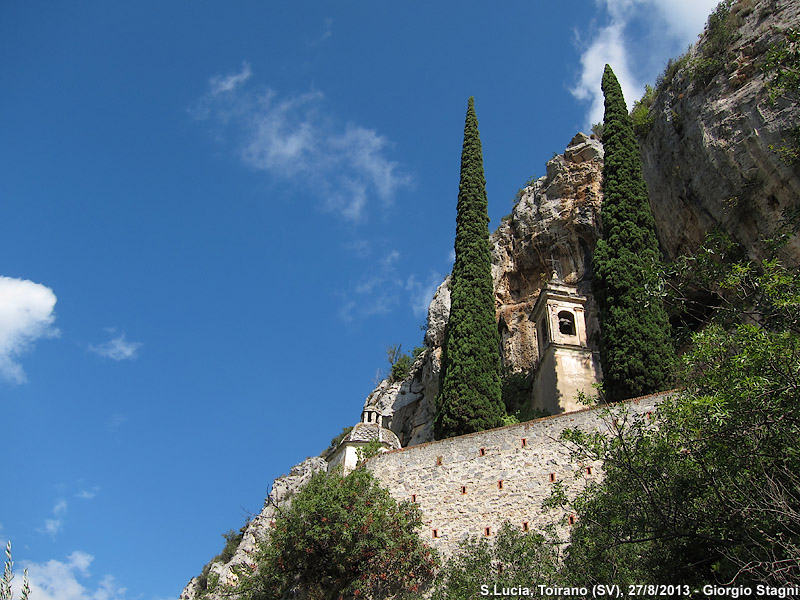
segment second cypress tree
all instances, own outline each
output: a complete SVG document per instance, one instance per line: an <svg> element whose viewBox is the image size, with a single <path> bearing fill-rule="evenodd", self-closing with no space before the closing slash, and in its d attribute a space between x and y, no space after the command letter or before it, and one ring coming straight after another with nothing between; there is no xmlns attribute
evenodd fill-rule
<svg viewBox="0 0 800 600"><path fill-rule="evenodd" d="M668 318L659 297L648 292L646 284L660 266L660 255L637 143L620 85L610 67L606 65L602 81L605 104L603 139L605 154L603 172L602 237L598 242L593 256L594 292L599 306L601 331L600 348L606 399L611 402L663 390L669 383L674 361Z"/></svg>
<svg viewBox="0 0 800 600"><path fill-rule="evenodd" d="M457 223L455 243L455 262L450 284L451 294L451 308L446 333L442 362L442 386L437 401L437 412L434 422L434 432L436 440L501 426L505 412L501 396L499 338L496 321L488 222L488 206L486 194L481 145L474 105L474 99L470 97L466 116L457 209Z"/></svg>

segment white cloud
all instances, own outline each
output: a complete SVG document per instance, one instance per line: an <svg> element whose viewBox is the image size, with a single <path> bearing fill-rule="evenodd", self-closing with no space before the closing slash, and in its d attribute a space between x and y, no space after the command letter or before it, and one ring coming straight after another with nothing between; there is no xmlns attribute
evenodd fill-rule
<svg viewBox="0 0 800 600"><path fill-rule="evenodd" d="M210 93L215 96L228 92L233 91L240 86L250 78L252 74L251 67L247 62L243 62L242 70L238 73L225 76L214 76L209 81L210 89Z"/></svg>
<svg viewBox="0 0 800 600"><path fill-rule="evenodd" d="M333 32L332 25L333 27L333 19L328 17L324 19L325 30L323 34L318 38L310 42L310 46L316 46L321 44L328 40L332 36Z"/></svg>
<svg viewBox="0 0 800 600"><path fill-rule="evenodd" d="M30 281L0 276L0 378L19 384L26 381L26 376L22 367L17 358L28 351L39 338L58 336L58 330L52 327L55 320L54 309L57 299L52 290L46 286Z"/></svg>
<svg viewBox="0 0 800 600"><path fill-rule="evenodd" d="M31 587L31 600L125 600L126 589L120 586L112 575L105 575L95 584L85 581L91 577L89 569L95 557L85 552L75 551L70 554L65 561L51 560L43 563L23 562L22 567L27 568ZM19 590L22 584L21 577L15 577L14 584L16 591L15 597L19 597Z"/></svg>
<svg viewBox="0 0 800 600"><path fill-rule="evenodd" d="M67 511L68 506L66 500L60 499L55 504L52 511L52 518L45 519L44 525L36 530L39 532L47 534L54 538L63 528L63 518Z"/></svg>
<svg viewBox="0 0 800 600"><path fill-rule="evenodd" d="M414 315L419 318L423 318L427 317L428 309L431 301L438 287L444 279L444 276L433 271L424 282L418 281L414 275L411 275L406 282L406 289L410 294L411 307Z"/></svg>
<svg viewBox="0 0 800 600"><path fill-rule="evenodd" d="M414 274L406 276L401 274L399 264L402 253L395 249L391 249L378 256L372 258L359 279L351 286L344 302L339 311L339 318L345 322L350 322L372 316L388 313L407 301L415 317L422 318L426 317L429 304L436 290L445 277L432 269L427 277L421 278ZM361 241L354 245L353 252L361 258L371 257L374 253L368 243ZM369 251L363 251L366 245Z"/></svg>
<svg viewBox="0 0 800 600"><path fill-rule="evenodd" d="M353 123L340 125L326 112L324 95L317 90L283 97L272 89L246 90L244 84L253 74L246 63L240 73L211 78L209 90L189 112L197 120L207 120L221 129L221 138L231 140L243 163L253 169L307 187L319 201L323 209L335 212L348 221L356 222L363 221L374 197L385 206L390 204L397 189L410 184L409 176L402 173L399 164L385 157L389 141L375 131Z"/></svg>
<svg viewBox="0 0 800 600"><path fill-rule="evenodd" d="M387 252L380 258L371 261L358 281L352 285L351 289L347 295L347 299L340 309L339 316L343 321L348 322L390 312L399 302L404 286L402 278L398 274L396 264L402 254L393 248ZM371 251L364 255L370 255Z"/></svg>
<svg viewBox="0 0 800 600"><path fill-rule="evenodd" d="M139 351L143 344L139 342L130 342L126 340L124 332L104 343L97 345L90 345L89 350L99 355L116 361L129 360L137 358ZM115 332L115 329L106 329L112 336Z"/></svg>
<svg viewBox="0 0 800 600"><path fill-rule="evenodd" d="M708 16L719 0L597 0L597 4L605 9L608 20L607 24L597 29L588 40L579 41L584 49L580 60L581 70L578 81L571 91L576 98L590 102L585 124L587 128L603 119L603 98L600 85L605 64L611 65L619 81L629 107L641 96L645 83L652 83L669 58L675 57L684 51L702 30Z"/></svg>
<svg viewBox="0 0 800 600"><path fill-rule="evenodd" d="M94 498L97 494L99 490L99 486L94 486L90 489L84 489L78 492L76 495L77 498L85 500L90 500Z"/></svg>
<svg viewBox="0 0 800 600"><path fill-rule="evenodd" d="M66 512L67 508L67 502L62 499L57 501L53 509L53 514L57 516L61 516Z"/></svg>

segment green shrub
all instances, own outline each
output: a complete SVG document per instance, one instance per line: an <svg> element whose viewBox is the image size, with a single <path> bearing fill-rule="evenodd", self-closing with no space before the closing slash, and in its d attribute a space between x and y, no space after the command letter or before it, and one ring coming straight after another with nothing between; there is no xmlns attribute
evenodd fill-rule
<svg viewBox="0 0 800 600"><path fill-rule="evenodd" d="M426 348L422 346L415 347L410 354L401 352L402 344L387 347L387 357L391 366L389 377L390 382L394 382L401 381L407 377L413 364Z"/></svg>
<svg viewBox="0 0 800 600"><path fill-rule="evenodd" d="M246 530L246 524L237 532L231 529L222 536L226 539L226 543L221 553L215 558L214 562L221 562L225 564L229 562L233 556L239 544L243 538L244 531Z"/></svg>
<svg viewBox="0 0 800 600"><path fill-rule="evenodd" d="M341 442L350 432L353 428L353 426L349 426L344 428L343 428L342 432L333 438L331 440L329 446L319 455L324 457L329 453L337 448Z"/></svg>
<svg viewBox="0 0 800 600"><path fill-rule="evenodd" d="M419 598L431 580L438 563L436 552L421 542L415 530L423 524L418 506L409 502L398 503L377 481L371 473L360 467L344 477L339 470L329 473L322 472L315 474L296 496L277 522L270 539L262 545L258 558L258 572L253 577L244 579L238 591L253 600L276 600L286 596L333 600L343 597L392 598Z"/></svg>
<svg viewBox="0 0 800 600"><path fill-rule="evenodd" d="M534 174L530 177L528 179L523 187L517 190L517 191L512 202L515 206L519 202L522 196L525 192L527 188L533 186L536 182L538 180L538 176ZM508 215L509 217L512 215Z"/></svg>
<svg viewBox="0 0 800 600"><path fill-rule="evenodd" d="M668 89L672 84L677 73L683 69L689 63L691 46L686 52L676 59L669 59L667 64L663 73L656 78L656 90L659 92Z"/></svg>
<svg viewBox="0 0 800 600"><path fill-rule="evenodd" d="M201 598L206 593L214 590L218 584L219 576L215 573L210 573L210 568L213 563L221 563L226 564L232 559L235 552L241 542L249 523L249 518L237 533L232 529L222 535L226 541L225 545L222 551L206 564L198 578L198 587L201 592Z"/></svg>
<svg viewBox="0 0 800 600"><path fill-rule="evenodd" d="M357 461L359 465L371 458L381 453L383 446L379 439L376 438L371 440L364 445L356 449Z"/></svg>
<svg viewBox="0 0 800 600"><path fill-rule="evenodd" d="M741 15L730 12L735 0L722 0L708 18L704 41L697 56L690 61L690 76L704 86L711 82L723 69L725 65L729 63L729 47L735 37L736 31L741 22Z"/></svg>
<svg viewBox="0 0 800 600"><path fill-rule="evenodd" d="M529 375L523 372L515 372L507 368L503 372L501 377L502 391L502 398L507 414L504 418L503 425L515 424L549 416L548 412L532 408L532 382Z"/></svg>
<svg viewBox="0 0 800 600"><path fill-rule="evenodd" d="M467 539L460 544L455 554L450 558L437 575L432 600L470 600L481 597L481 585L488 586L488 590L516 587L527 587L534 589L535 585L548 585L558 581L557 571L559 558L558 546L553 543L552 537L533 532L525 533L505 522L491 543L487 537Z"/></svg>
<svg viewBox="0 0 800 600"><path fill-rule="evenodd" d="M655 119L650 109L656 96L656 89L649 85L646 85L644 94L640 100L634 102L631 112L631 117L634 133L639 137L643 137L647 135L653 126Z"/></svg>

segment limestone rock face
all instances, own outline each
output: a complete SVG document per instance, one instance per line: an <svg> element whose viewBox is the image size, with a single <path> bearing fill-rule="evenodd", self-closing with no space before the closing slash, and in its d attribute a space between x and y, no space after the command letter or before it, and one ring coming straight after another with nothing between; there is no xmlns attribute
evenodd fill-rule
<svg viewBox="0 0 800 600"><path fill-rule="evenodd" d="M492 235L492 266L499 328L503 347L503 362L510 370L528 372L537 365L538 349L534 323L528 318L541 288L554 275L565 282L577 284L582 295L589 293L591 286L591 255L599 235L599 219L603 150L599 141L579 133L570 142L565 152L548 162L546 175L524 190L512 213ZM432 425L439 386L442 348L450 306L449 276L439 287L429 307L425 342L428 349L414 364L405 381L392 383L384 379L367 399L364 406L379 406L382 415L391 416L391 427L405 447L433 440ZM587 306L587 324L590 338L597 329L597 310L592 300Z"/></svg>
<svg viewBox="0 0 800 600"><path fill-rule="evenodd" d="M746 247L753 259L764 257L764 245L759 241L772 235L784 209L795 204L800 196L800 179L797 167L784 163L774 149L784 145L788 129L800 123L800 105L784 98L771 103L761 65L768 49L781 41L786 28L800 26L800 3L785 0L760 0L747 10L737 11L736 3L731 11L742 22L737 34L731 38L732 60L706 85L692 76L692 62L707 42L703 37L691 51L688 62L657 95L651 108L655 121L649 132L640 140L644 172L662 250L671 259L694 251L701 245L707 232L717 225ZM796 242L786 251L795 261L800 257L800 244Z"/></svg>
<svg viewBox="0 0 800 600"><path fill-rule="evenodd" d="M327 470L327 462L319 457L312 457L293 467L288 474L275 480L261 512L248 523L241 541L228 563L212 562L208 572L209 580L215 579L219 582L217 587L202 596L203 600L220 600L239 597L231 595L230 589L240 580L236 572L241 569L247 572L255 570L255 554L259 544L267 538L275 519L278 508L285 508L292 498L308 481L316 472ZM200 577L194 577L186 586L180 596L180 600L197 600L202 592Z"/></svg>
<svg viewBox="0 0 800 600"><path fill-rule="evenodd" d="M572 139L563 155L556 156L547 163L547 174L524 191L510 218L505 220L493 235L493 269L504 364L516 371L528 371L538 364L538 347L535 336L535 325L528 317L543 285L554 277L565 283L577 285L579 293L591 296L591 257L599 235L599 220L602 189L603 148L599 141L580 133ZM590 346L596 349L597 309L592 300L587 306L587 323Z"/></svg>

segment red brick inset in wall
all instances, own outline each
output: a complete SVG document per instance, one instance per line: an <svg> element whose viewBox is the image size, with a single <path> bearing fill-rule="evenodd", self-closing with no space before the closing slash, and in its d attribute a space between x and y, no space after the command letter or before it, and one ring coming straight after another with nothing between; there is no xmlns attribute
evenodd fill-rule
<svg viewBox="0 0 800 600"><path fill-rule="evenodd" d="M416 503L417 502L417 498L416 494L413 494L412 493L411 498L412 503Z"/></svg>
<svg viewBox="0 0 800 600"><path fill-rule="evenodd" d="M527 445L527 439L525 438L521 438L521 447L526 447Z"/></svg>
<svg viewBox="0 0 800 600"><path fill-rule="evenodd" d="M433 529L432 532L432 537L435 538L439 538L439 533L438 529Z"/></svg>
<svg viewBox="0 0 800 600"><path fill-rule="evenodd" d="M491 534L491 528L489 527L485 527L484 531L484 535L486 536L490 536Z"/></svg>
<svg viewBox="0 0 800 600"><path fill-rule="evenodd" d="M576 516L574 515L569 515L568 520L569 525L574 525L576 521Z"/></svg>
<svg viewBox="0 0 800 600"><path fill-rule="evenodd" d="M461 486L461 494L464 495L467 493L467 489L466 486Z"/></svg>
<svg viewBox="0 0 800 600"><path fill-rule="evenodd" d="M479 451L479 455L481 456L485 456L485 448L480 448Z"/></svg>
<svg viewBox="0 0 800 600"><path fill-rule="evenodd" d="M555 482L555 473L550 473L549 476L549 481L552 482L550 483Z"/></svg>
<svg viewBox="0 0 800 600"><path fill-rule="evenodd" d="M503 489L503 480L498 480L497 485L498 489Z"/></svg>
<svg viewBox="0 0 800 600"><path fill-rule="evenodd" d="M436 459L436 464L437 466L441 466L443 464L443 460L442 456L438 456Z"/></svg>
<svg viewBox="0 0 800 600"><path fill-rule="evenodd" d="M592 475L592 468L591 466L587 466L586 469L586 474L588 475Z"/></svg>

